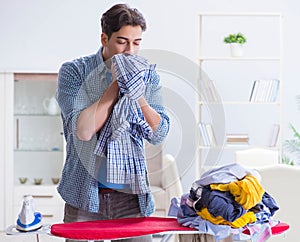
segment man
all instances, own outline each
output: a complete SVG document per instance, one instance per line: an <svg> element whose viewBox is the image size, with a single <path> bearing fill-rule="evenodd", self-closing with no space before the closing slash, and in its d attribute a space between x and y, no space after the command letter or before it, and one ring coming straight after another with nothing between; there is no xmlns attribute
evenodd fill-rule
<svg viewBox="0 0 300 242"><path fill-rule="evenodd" d="M169 132L169 119L162 104L161 89L158 75L152 67L143 60L144 69L138 72L144 80L141 84L145 85L144 93L134 100L128 99L120 90L120 79L125 77L120 70L122 63L129 61L134 64L142 60L136 55L139 49L142 38L142 34L146 29L146 23L141 13L125 4L117 4L102 15L101 22L102 31L101 38L102 47L96 54L79 58L63 64L59 71L57 97L62 113L67 156L58 190L65 202L64 222L148 216L154 212L154 201L150 191L145 163L143 159L144 139L153 144L160 144ZM119 139L113 140L112 128L117 118L123 118L128 124ZM145 236L121 241L152 241L151 236ZM120 156L113 152L121 152L125 146L127 150ZM111 167L121 167L118 173L118 168L113 171ZM102 146L101 153L96 149ZM124 74L128 71L125 64ZM145 126L148 132L142 131ZM127 179L129 174L133 179ZM124 176L123 169L127 172Z"/></svg>

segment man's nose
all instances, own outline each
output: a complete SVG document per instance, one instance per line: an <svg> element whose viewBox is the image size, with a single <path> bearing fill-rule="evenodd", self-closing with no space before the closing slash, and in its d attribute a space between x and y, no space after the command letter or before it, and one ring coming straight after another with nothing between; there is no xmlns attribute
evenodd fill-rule
<svg viewBox="0 0 300 242"><path fill-rule="evenodd" d="M134 48L133 43L128 43L126 47L125 52L127 54L134 54L135 53L135 49Z"/></svg>

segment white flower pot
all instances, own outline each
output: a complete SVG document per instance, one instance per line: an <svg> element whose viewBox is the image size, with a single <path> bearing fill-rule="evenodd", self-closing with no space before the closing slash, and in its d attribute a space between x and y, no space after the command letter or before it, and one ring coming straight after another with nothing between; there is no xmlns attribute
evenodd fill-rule
<svg viewBox="0 0 300 242"><path fill-rule="evenodd" d="M230 52L232 57L239 57L243 56L243 45L236 43L231 43L230 46Z"/></svg>

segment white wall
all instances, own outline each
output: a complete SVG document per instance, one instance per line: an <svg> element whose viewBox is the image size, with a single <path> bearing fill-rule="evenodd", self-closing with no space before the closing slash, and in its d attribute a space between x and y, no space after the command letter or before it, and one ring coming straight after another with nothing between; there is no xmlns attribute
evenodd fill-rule
<svg viewBox="0 0 300 242"><path fill-rule="evenodd" d="M0 194L4 194L5 192L5 185L4 187L5 181L5 141L4 137L5 129L5 117L4 113L5 109L3 108L0 112L0 134L1 132L0 141ZM5 219L5 213L3 207L4 209L5 199L4 201L5 196L2 195L0 199L0 231L3 227L4 229ZM5 99L4 101L5 95L4 93L5 87L3 78L0 77L0 103L1 107L6 107L5 106Z"/></svg>
<svg viewBox="0 0 300 242"><path fill-rule="evenodd" d="M62 62L97 51L99 47L99 38L100 32L99 19L102 13L108 9L111 5L120 1L100 1L93 0L83 1L65 0L39 1L29 0L25 1L17 0L0 0L0 71L57 71ZM287 124L292 123L299 129L299 112L296 107L295 97L298 93L300 83L298 79L298 59L300 36L295 23L299 23L300 15L296 11L300 9L300 3L296 0L267 0L263 1L257 0L246 1L234 0L194 0L188 1L176 0L152 1L148 0L144 1L130 0L129 5L136 7L145 15L148 23L148 29L145 33L142 48L166 50L177 53L190 59L196 61L198 50L197 46L198 40L198 12L281 12L284 17L284 71L283 75L284 83L284 129L286 139L292 136ZM184 176L184 190L189 189L190 183L195 177L191 176L193 167ZM176 156L176 152L172 147L178 148L179 137L168 140L170 152ZM186 89L182 89L182 96L189 96L185 93ZM178 135L175 131L174 137Z"/></svg>

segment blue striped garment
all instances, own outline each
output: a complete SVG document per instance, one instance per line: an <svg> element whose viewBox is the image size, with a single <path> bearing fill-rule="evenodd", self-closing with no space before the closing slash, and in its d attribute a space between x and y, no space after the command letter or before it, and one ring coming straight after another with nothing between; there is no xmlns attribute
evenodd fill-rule
<svg viewBox="0 0 300 242"><path fill-rule="evenodd" d="M147 60L137 55L132 55L118 54L112 57L112 62L113 62L117 80L120 88L120 92L123 93L131 99L134 100L138 100L142 96L143 96L145 91L145 87L153 72L156 66L148 64Z"/></svg>
<svg viewBox="0 0 300 242"><path fill-rule="evenodd" d="M143 139L150 139L153 134L151 128L143 118L137 99L144 95L145 87L149 81L154 70L155 65L149 65L145 59L140 56L119 54L112 57L112 61L116 75L117 81L122 95L114 107L112 114L100 132L99 139L94 153L100 156L107 156L107 181L111 183L122 184L129 184L132 192L136 194L150 193L145 160Z"/></svg>

